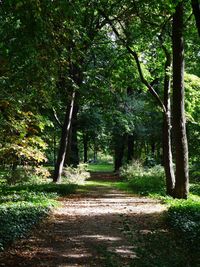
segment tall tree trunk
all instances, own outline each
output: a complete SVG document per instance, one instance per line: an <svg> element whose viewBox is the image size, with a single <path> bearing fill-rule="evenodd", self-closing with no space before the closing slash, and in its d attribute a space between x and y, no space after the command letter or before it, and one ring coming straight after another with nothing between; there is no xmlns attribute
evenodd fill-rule
<svg viewBox="0 0 200 267"><path fill-rule="evenodd" d="M74 166L72 167L77 167L79 163L79 153L78 144L77 131L77 127L76 122L77 124L77 118L75 123L72 122L72 130L71 147L70 160L70 165Z"/></svg>
<svg viewBox="0 0 200 267"><path fill-rule="evenodd" d="M151 154L153 158L155 158L156 146L156 145L155 141L152 141L151 144Z"/></svg>
<svg viewBox="0 0 200 267"><path fill-rule="evenodd" d="M84 163L87 163L88 159L88 138L87 134L83 134L83 142L84 156Z"/></svg>
<svg viewBox="0 0 200 267"><path fill-rule="evenodd" d="M171 136L171 103L170 99L171 89L171 81L168 72L172 62L170 54L165 47L163 47L165 52L166 57L165 68L164 89L164 104L166 109L166 113L163 114L163 157L164 165L166 180L166 188L167 194L173 196L173 193L175 185L175 176L174 172L172 155Z"/></svg>
<svg viewBox="0 0 200 267"><path fill-rule="evenodd" d="M132 135L128 135L127 140L127 161L129 162L133 159L134 153L134 136Z"/></svg>
<svg viewBox="0 0 200 267"><path fill-rule="evenodd" d="M132 134L128 134L127 137L127 162L129 162L133 159L134 151L134 135ZM133 95L133 88L129 86L128 88L127 86L127 96L130 97Z"/></svg>
<svg viewBox="0 0 200 267"><path fill-rule="evenodd" d="M73 91L71 99L70 107L69 109L67 108L65 116L64 123L62 129L60 144L58 155L55 167L53 181L57 183L59 183L61 180L61 176L63 168L65 158L68 144L69 140L70 131L71 125L72 117L74 106L75 98L76 94L75 91Z"/></svg>
<svg viewBox="0 0 200 267"><path fill-rule="evenodd" d="M97 146L95 137L94 136L93 143L94 148L93 151L93 159L94 163L97 162L97 158L98 146Z"/></svg>
<svg viewBox="0 0 200 267"><path fill-rule="evenodd" d="M115 156L114 163L114 167L115 171L118 171L122 165L123 161L124 152L125 144L125 136L117 136L115 137L114 152L114 158Z"/></svg>
<svg viewBox="0 0 200 267"><path fill-rule="evenodd" d="M75 100L74 106L72 118L70 134L69 138L68 147L67 151L66 152L65 160L64 164L69 166L70 165L71 165L76 168L79 163L79 152L78 147L77 130L77 114L79 109L78 102L77 104Z"/></svg>
<svg viewBox="0 0 200 267"><path fill-rule="evenodd" d="M68 139L68 143L65 156L64 164L65 168L66 166L70 166L70 158L72 146L71 144L72 140L72 122L71 125Z"/></svg>
<svg viewBox="0 0 200 267"><path fill-rule="evenodd" d="M188 171L188 151L186 131L185 122L184 97L184 55L183 32L183 2L179 2L176 8L175 14L173 16L173 30L172 34L173 50L173 127L175 143L176 169L176 180L174 192L174 197L179 198L187 198L188 194L188 186L189 182Z"/></svg>
<svg viewBox="0 0 200 267"><path fill-rule="evenodd" d="M196 25L198 31L199 37L200 35L200 4L199 0L191 0L192 5L193 13L195 17Z"/></svg>
<svg viewBox="0 0 200 267"><path fill-rule="evenodd" d="M53 163L55 166L56 162L56 133L54 130L53 137Z"/></svg>

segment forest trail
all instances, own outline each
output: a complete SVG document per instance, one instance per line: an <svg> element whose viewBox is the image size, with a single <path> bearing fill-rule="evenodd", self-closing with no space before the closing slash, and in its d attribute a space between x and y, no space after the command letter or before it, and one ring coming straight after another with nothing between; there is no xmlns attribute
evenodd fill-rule
<svg viewBox="0 0 200 267"><path fill-rule="evenodd" d="M80 189L78 193L65 198L59 199L62 203L61 207L55 209L52 216L33 231L32 235L28 238L17 242L6 252L2 253L0 260L0 266L31 266L38 267L42 266L55 267L88 267L97 266L101 267L106 266L146 266L137 264L140 257L137 253L138 249L144 241L140 237L157 232L165 234L168 232L161 215L167 207L157 201L148 198L135 196L118 190L113 187L100 185L88 185L88 187ZM158 252L160 249L160 245L158 245Z"/></svg>

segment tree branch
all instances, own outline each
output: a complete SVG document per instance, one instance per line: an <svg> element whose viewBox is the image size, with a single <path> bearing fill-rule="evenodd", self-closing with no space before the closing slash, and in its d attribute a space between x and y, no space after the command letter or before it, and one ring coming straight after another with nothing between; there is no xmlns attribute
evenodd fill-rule
<svg viewBox="0 0 200 267"><path fill-rule="evenodd" d="M60 121L58 117L55 109L53 108L52 107L53 113L53 115L55 120L60 128L62 128L63 127L61 122Z"/></svg>
<svg viewBox="0 0 200 267"><path fill-rule="evenodd" d="M122 43L129 53L134 59L136 63L141 81L148 89L149 91L152 95L157 101L159 105L162 109L164 113L166 113L166 109L161 99L157 93L147 80L144 77L140 62L138 57L137 53L133 50L131 48L123 38L122 38L110 19L109 18L104 12L105 11L99 10L100 14L105 17L105 18L111 27L113 31L117 37Z"/></svg>

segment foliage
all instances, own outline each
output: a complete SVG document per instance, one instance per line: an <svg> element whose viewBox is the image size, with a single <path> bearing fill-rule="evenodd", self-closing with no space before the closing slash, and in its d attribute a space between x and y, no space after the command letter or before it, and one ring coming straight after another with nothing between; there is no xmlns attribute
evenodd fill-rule
<svg viewBox="0 0 200 267"><path fill-rule="evenodd" d="M134 162L131 164L129 164L121 168L120 172L120 176L127 181L128 185L133 191L133 192L138 193L142 195L159 194L164 195L165 193L164 189L165 185L164 176L164 172L163 168L159 165L151 168L145 168L138 162Z"/></svg>
<svg viewBox="0 0 200 267"><path fill-rule="evenodd" d="M168 204L169 206L168 210L165 217L166 221L175 232L176 236L180 234L182 241L186 248L192 256L189 260L193 266L198 266L199 262L199 257L196 256L200 253L199 247L200 237L200 186L198 182L190 185L190 189L191 195L188 200L183 200L173 199L164 195L164 183L162 171L159 166L157 173L156 168L144 169L139 163L135 163L131 166L129 165L121 169L121 174L129 188L132 192L142 194L149 194L150 196L162 199L163 202ZM149 243L155 248L154 242L157 243L158 242L157 235L151 235L146 242L152 241ZM122 184L116 184L117 187L123 190L127 190L127 187ZM145 253L146 249L143 251ZM164 237L160 237L163 239ZM163 259L162 262L163 265Z"/></svg>
<svg viewBox="0 0 200 267"><path fill-rule="evenodd" d="M13 186L1 185L0 190L0 249L2 250L16 239L26 236L33 226L39 222L43 218L47 216L50 212L52 207L59 204L56 200L59 196L65 196L75 192L76 186L75 184L49 184L45 183L37 184L30 184Z"/></svg>
<svg viewBox="0 0 200 267"><path fill-rule="evenodd" d="M18 204L8 205L1 205L0 208L0 219L1 217L0 224L0 248L1 250L5 248L9 243L13 242L16 238L20 238L25 236L32 226L37 223L40 220L46 215L49 213L50 209L50 203L30 204L32 203L19 203L21 204L16 203Z"/></svg>
<svg viewBox="0 0 200 267"><path fill-rule="evenodd" d="M35 115L31 112L14 111L14 106L5 108L1 115L2 123L2 127L0 133L1 144L0 151L0 160L5 164L19 164L36 163L40 163L46 160L46 158L43 152L46 148L46 144L40 136L40 133L45 129L45 123L42 117ZM0 107L2 108L3 103L1 100ZM10 102L7 106L11 106Z"/></svg>
<svg viewBox="0 0 200 267"><path fill-rule="evenodd" d="M44 181L46 180L50 177L50 173L46 167L38 165L40 166L22 166L16 167L16 169L14 171L9 169L5 174L3 177L6 181L7 183L11 185L21 183L37 183L42 181L43 179Z"/></svg>
<svg viewBox="0 0 200 267"><path fill-rule="evenodd" d="M89 172L87 170L87 164L79 164L76 168L69 166L70 167L65 167L62 174L65 181L69 183L82 184L83 184L85 180L89 178L90 176Z"/></svg>
<svg viewBox="0 0 200 267"><path fill-rule="evenodd" d="M200 180L200 167L198 163L197 161L197 163L192 165L190 168L190 178L191 182L199 182Z"/></svg>
<svg viewBox="0 0 200 267"><path fill-rule="evenodd" d="M194 75L189 74L185 74L185 95L186 114L188 133L188 140L190 155L190 162L192 163L199 162L200 158L199 159L200 151L199 143L200 141L200 115L199 117L200 111L200 78Z"/></svg>
<svg viewBox="0 0 200 267"><path fill-rule="evenodd" d="M193 262L192 266L197 266L200 264L199 257L198 258L195 256L200 254L199 244L200 240L200 198L198 197L192 197L188 200L180 200L172 201L168 210L167 217L168 222L171 227L175 230L181 234L182 238L186 244L187 247L191 254L191 258Z"/></svg>

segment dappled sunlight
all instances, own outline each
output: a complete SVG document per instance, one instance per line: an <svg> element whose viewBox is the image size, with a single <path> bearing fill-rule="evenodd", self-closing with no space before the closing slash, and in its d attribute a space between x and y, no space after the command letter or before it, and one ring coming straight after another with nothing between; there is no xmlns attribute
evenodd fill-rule
<svg viewBox="0 0 200 267"><path fill-rule="evenodd" d="M166 210L166 206L159 203L159 201L143 197L134 196L109 187L95 186L88 192L81 193L67 198L62 198L62 206L55 209L52 218L38 229L41 231L35 231L30 238L16 244L14 249L4 256L4 260L0 259L0 267L2 262L7 262L9 266L46 266L50 267L73 266L87 267L91 266L102 266L107 257L110 258L114 257L126 267L130 261L138 260L138 246L129 240L130 230L130 226L138 227L138 232L143 236L154 233L157 226L152 226L152 222L156 221L162 212ZM18 252L14 252L17 246Z"/></svg>
<svg viewBox="0 0 200 267"><path fill-rule="evenodd" d="M123 246L119 246L115 248L111 247L110 249L108 246L108 251L115 253L118 255L120 255L122 257L128 257L132 259L137 258L137 256L135 252L134 251L134 246L125 246L121 245Z"/></svg>
<svg viewBox="0 0 200 267"><path fill-rule="evenodd" d="M166 210L166 206L161 204L156 200L151 199L143 197L134 197L128 196L121 194L116 196L113 192L112 194L105 194L105 196L92 198L92 197L84 199L77 199L69 200L65 201L63 207L56 210L55 214L62 214L86 216L94 216L104 214L111 214L140 213L144 213L146 214L158 212L156 213L164 212L162 211Z"/></svg>
<svg viewBox="0 0 200 267"><path fill-rule="evenodd" d="M80 239L84 238L82 239L89 239L93 240L93 239L101 241L101 240L108 241L118 241L123 240L119 237L108 236L102 235L84 235L77 237Z"/></svg>

